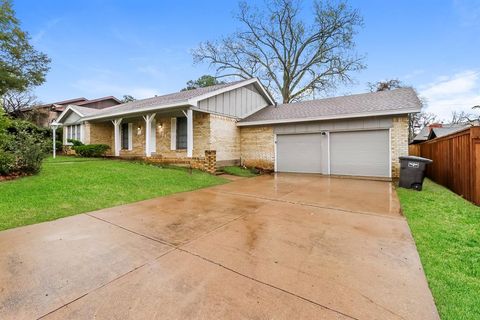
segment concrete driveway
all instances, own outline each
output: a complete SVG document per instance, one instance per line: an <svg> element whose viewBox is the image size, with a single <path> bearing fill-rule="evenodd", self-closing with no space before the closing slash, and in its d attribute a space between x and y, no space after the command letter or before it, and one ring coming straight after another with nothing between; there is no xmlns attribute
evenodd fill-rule
<svg viewBox="0 0 480 320"><path fill-rule="evenodd" d="M408 225L401 213L396 195L389 182L329 178L312 175L285 174L239 180L225 185L136 203L75 216L54 221L0 232L0 319L28 319L35 318L58 319L391 319L439 319Z"/></svg>

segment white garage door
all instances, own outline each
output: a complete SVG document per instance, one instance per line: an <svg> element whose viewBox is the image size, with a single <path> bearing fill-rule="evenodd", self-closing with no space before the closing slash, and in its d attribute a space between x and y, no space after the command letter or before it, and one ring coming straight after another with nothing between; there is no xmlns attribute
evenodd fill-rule
<svg viewBox="0 0 480 320"><path fill-rule="evenodd" d="M280 172L318 173L322 173L322 156L321 139L322 137L320 133L313 133L309 134L287 134L277 135L277 166L276 170Z"/></svg>
<svg viewBox="0 0 480 320"><path fill-rule="evenodd" d="M365 176L390 177L389 130L373 130L371 131L334 132L330 133L330 162L331 174L344 175Z"/></svg>

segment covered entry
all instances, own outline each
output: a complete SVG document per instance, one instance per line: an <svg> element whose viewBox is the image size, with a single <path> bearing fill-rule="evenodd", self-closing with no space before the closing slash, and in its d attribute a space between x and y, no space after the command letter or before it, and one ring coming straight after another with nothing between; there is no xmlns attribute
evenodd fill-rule
<svg viewBox="0 0 480 320"><path fill-rule="evenodd" d="M366 131L330 132L330 174L359 176L390 177L390 155L389 130L368 130Z"/></svg>
<svg viewBox="0 0 480 320"><path fill-rule="evenodd" d="M307 133L305 134L281 134L277 135L277 166L276 170L280 172L318 173L322 173L326 167L322 160L322 153L327 152L327 150L323 150L322 145L322 133Z"/></svg>

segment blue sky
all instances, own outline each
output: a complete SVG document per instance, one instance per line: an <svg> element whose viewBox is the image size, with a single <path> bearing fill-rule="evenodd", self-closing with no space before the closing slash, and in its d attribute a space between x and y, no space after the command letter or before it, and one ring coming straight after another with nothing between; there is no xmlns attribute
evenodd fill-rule
<svg viewBox="0 0 480 320"><path fill-rule="evenodd" d="M113 1L14 0L14 7L24 29L30 33L34 46L52 57L52 65L45 84L34 91L42 102L51 102L81 96L92 98L109 95L121 96L127 94L140 98L177 91L183 87L188 80L197 78L203 74L215 72L206 65L194 65L190 52L201 41L217 39L234 31L239 26L232 16L239 3L231 0L177 1ZM359 9L364 18L365 25L360 31L356 39L358 53L366 55L367 69L355 74L356 84L338 88L334 95L365 92L367 82L395 78L415 87L428 102L427 110L447 118L452 110L470 110L471 106L480 104L480 0L411 0L395 1L373 0L350 0L349 4ZM311 7L311 1L303 1L306 18Z"/></svg>

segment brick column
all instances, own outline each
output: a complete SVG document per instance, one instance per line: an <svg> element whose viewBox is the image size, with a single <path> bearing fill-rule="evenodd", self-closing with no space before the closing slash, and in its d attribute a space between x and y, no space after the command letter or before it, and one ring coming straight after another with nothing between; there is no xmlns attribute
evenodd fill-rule
<svg viewBox="0 0 480 320"><path fill-rule="evenodd" d="M399 178L400 165L398 157L403 156L408 156L408 116L399 116L397 117L393 117L393 125L391 129L391 156L392 178Z"/></svg>
<svg viewBox="0 0 480 320"><path fill-rule="evenodd" d="M206 172L213 174L216 172L216 150L205 150L205 165L204 167Z"/></svg>

